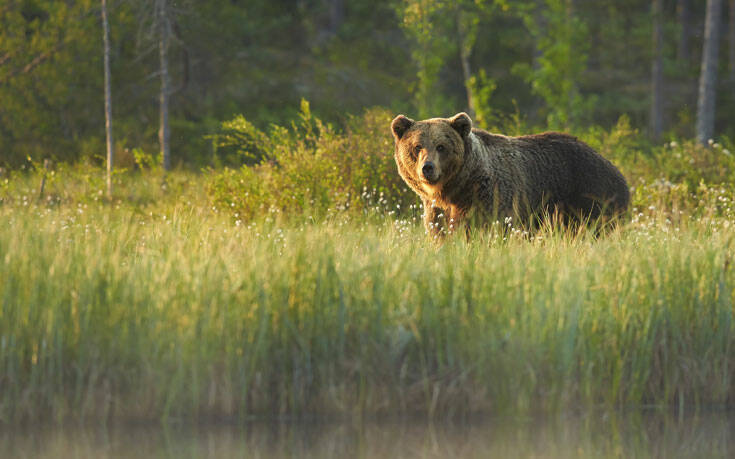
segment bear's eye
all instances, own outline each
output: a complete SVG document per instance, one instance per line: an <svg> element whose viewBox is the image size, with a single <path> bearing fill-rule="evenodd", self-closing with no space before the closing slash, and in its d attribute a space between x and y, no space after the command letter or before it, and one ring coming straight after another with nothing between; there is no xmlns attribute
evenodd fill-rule
<svg viewBox="0 0 735 459"><path fill-rule="evenodd" d="M423 145L416 145L414 148L414 153L415 155L419 155L423 147L421 146Z"/></svg>
<svg viewBox="0 0 735 459"><path fill-rule="evenodd" d="M436 148L439 153L444 153L446 150L444 146L442 145L438 145Z"/></svg>

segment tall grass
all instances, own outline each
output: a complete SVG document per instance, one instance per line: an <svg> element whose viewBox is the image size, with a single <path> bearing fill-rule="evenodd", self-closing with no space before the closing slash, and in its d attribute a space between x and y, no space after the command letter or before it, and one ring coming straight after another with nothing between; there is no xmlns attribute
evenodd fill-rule
<svg viewBox="0 0 735 459"><path fill-rule="evenodd" d="M39 205L20 202L0 206L0 419L7 422L25 419L181 418L316 415L424 414L433 416L488 412L530 412L602 407L731 405L735 399L733 295L735 287L732 259L735 231L729 219L711 216L672 221L669 214L649 210L604 238L547 231L528 236L515 231L477 235L471 242L456 237L440 247L428 243L418 224L388 217L378 224L343 216L301 225L265 218L242 223L204 206L174 205L151 211L94 203Z"/></svg>

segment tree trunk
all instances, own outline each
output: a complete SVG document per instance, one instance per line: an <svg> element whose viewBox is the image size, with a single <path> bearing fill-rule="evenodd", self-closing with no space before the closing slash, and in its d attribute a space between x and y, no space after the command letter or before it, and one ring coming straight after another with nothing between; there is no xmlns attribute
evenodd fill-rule
<svg viewBox="0 0 735 459"><path fill-rule="evenodd" d="M729 5L729 28L728 32L729 50L729 77L731 85L735 85L735 0L730 0Z"/></svg>
<svg viewBox="0 0 735 459"><path fill-rule="evenodd" d="M471 74L471 70L469 61L469 57L468 53L462 52L460 54L463 73L464 83L466 93L468 113L471 119L475 119L475 107L474 96L471 83L470 85Z"/></svg>
<svg viewBox="0 0 735 459"><path fill-rule="evenodd" d="M328 6L329 10L329 34L332 36L336 34L344 19L344 9L343 0L329 0Z"/></svg>
<svg viewBox="0 0 735 459"><path fill-rule="evenodd" d="M578 122L577 115L574 108L573 102L575 99L575 95L580 95L579 84L577 78L567 76L566 78L570 78L570 87L567 99L568 102L567 107L567 120L566 122L567 126L571 126ZM574 18L578 11L578 6L575 0L571 0L567 3L566 12L567 22L570 23ZM572 48L576 46L576 44L572 44Z"/></svg>
<svg viewBox="0 0 735 459"><path fill-rule="evenodd" d="M169 27L167 5L167 0L157 0L158 28L159 38L160 73L161 79L160 98L159 141L163 163L164 170L168 171L171 167L169 139L170 141L169 120L169 103L170 85L168 69Z"/></svg>
<svg viewBox="0 0 735 459"><path fill-rule="evenodd" d="M715 101L716 97L717 65L719 46L720 28L722 5L722 0L707 0L707 6L705 24L705 31L699 85L697 111L696 134L697 139L701 144L705 144L714 136Z"/></svg>
<svg viewBox="0 0 735 459"><path fill-rule="evenodd" d="M110 53L109 30L106 0L101 0L101 11L103 26L104 58L104 86L105 108L106 143L107 155L107 172L106 181L108 198L112 198L112 176L114 155L112 131L112 105L111 96Z"/></svg>
<svg viewBox="0 0 735 459"><path fill-rule="evenodd" d="M690 0L678 0L677 9L678 22L680 27L677 51L677 57L679 61L686 62L690 61L690 25L691 19Z"/></svg>
<svg viewBox="0 0 735 459"><path fill-rule="evenodd" d="M468 113L471 119L475 120L475 104L474 97L470 80L472 76L470 62L471 49L466 42L467 36L467 31L463 30L462 22L460 16L462 11L456 11L456 22L458 37L458 45L463 75L463 79L467 100L467 107Z"/></svg>
<svg viewBox="0 0 735 459"><path fill-rule="evenodd" d="M652 94L652 100L650 116L650 124L651 136L654 141L659 141L663 130L663 70L663 29L662 25L663 15L663 0L653 0L652 9L653 31L653 53L651 78Z"/></svg>

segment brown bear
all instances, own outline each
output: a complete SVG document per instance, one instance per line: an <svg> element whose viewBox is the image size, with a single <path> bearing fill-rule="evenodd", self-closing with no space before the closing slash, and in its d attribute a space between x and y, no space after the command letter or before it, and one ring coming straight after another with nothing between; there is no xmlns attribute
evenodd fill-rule
<svg viewBox="0 0 735 459"><path fill-rule="evenodd" d="M628 208L630 195L626 180L616 167L585 143L570 135L553 132L515 137L493 134L480 129L473 129L470 117L463 112L449 118L435 118L416 122L400 114L392 121L391 126L395 141L395 158L401 178L421 197L424 207L424 222L428 233L433 236L456 230L469 221L470 215L485 222L509 218L524 224L551 215L560 216L564 222L579 222L599 219L614 220Z"/></svg>

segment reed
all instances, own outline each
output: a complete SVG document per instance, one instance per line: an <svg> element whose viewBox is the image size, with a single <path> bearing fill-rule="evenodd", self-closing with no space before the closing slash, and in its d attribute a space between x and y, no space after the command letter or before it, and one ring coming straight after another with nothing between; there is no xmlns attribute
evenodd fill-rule
<svg viewBox="0 0 735 459"><path fill-rule="evenodd" d="M91 202L48 204L6 200L0 211L0 421L49 419L170 419L416 414L431 416L649 406L682 407L733 404L735 371L732 260L735 231L729 219L705 216L673 222L665 214L647 211L601 239L590 232L567 234L549 227L530 235L514 229L479 234L469 241L455 237L439 248L427 241L418 223L389 216L381 220L338 215L307 224L268 218L242 223L201 204L172 203L141 212L140 207Z"/></svg>

